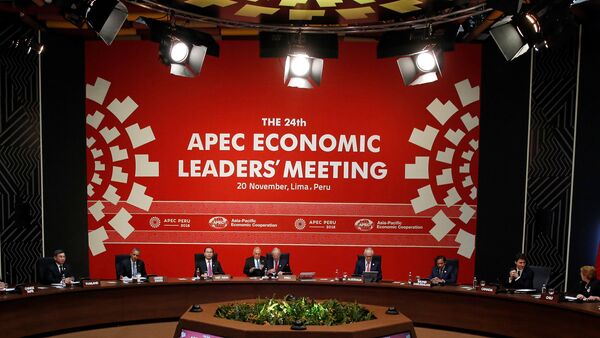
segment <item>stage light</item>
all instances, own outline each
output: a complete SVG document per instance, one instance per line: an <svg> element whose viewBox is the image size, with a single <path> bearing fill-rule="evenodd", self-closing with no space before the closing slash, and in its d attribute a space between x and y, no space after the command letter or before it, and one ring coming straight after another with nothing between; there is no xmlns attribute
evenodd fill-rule
<svg viewBox="0 0 600 338"><path fill-rule="evenodd" d="M540 25L538 20L536 16L530 13L526 13L525 17L530 24L534 31L534 32L539 33L540 31Z"/></svg>
<svg viewBox="0 0 600 338"><path fill-rule="evenodd" d="M112 43L120 30L128 15L128 9L123 3L117 0L92 0L88 2L88 8L86 12L86 20L91 29L95 31L100 38L108 45Z"/></svg>
<svg viewBox="0 0 600 338"><path fill-rule="evenodd" d="M185 43L172 41L173 46L171 48L171 58L172 62L170 65L170 73L173 75L187 77L196 77L200 72L206 55L207 47L196 45L187 46Z"/></svg>
<svg viewBox="0 0 600 338"><path fill-rule="evenodd" d="M403 56L397 59L397 63L405 85L418 85L437 81L441 76L442 50L436 45L429 45L424 47L421 51L408 55Z"/></svg>
<svg viewBox="0 0 600 338"><path fill-rule="evenodd" d="M206 33L182 27L176 26L173 19L170 24L156 20L147 18L142 18L150 29L151 36L151 40L159 42L159 54L161 61L165 64L170 66L170 73L173 75L187 77L194 77L199 74L203 65L206 54L215 56L219 56L219 46L211 35Z"/></svg>
<svg viewBox="0 0 600 338"><path fill-rule="evenodd" d="M290 65L290 69L293 76L299 76L301 77L307 75L310 69L310 62L307 55L296 55L291 57Z"/></svg>
<svg viewBox="0 0 600 338"><path fill-rule="evenodd" d="M31 40L29 44L27 53L34 53L40 55L44 50L44 45L34 40Z"/></svg>
<svg viewBox="0 0 600 338"><path fill-rule="evenodd" d="M260 32L259 37L260 57L275 57L280 58L285 57L284 80L284 84L290 87L310 89L320 85L322 78L323 67L325 58L338 58L338 38L337 34L305 34L301 31L297 33L265 32Z"/></svg>
<svg viewBox="0 0 600 338"><path fill-rule="evenodd" d="M40 55L44 50L44 46L42 43L38 42L36 37L37 33L35 33L32 35L25 36L11 41L10 47L23 50L28 54L34 53Z"/></svg>
<svg viewBox="0 0 600 338"><path fill-rule="evenodd" d="M532 13L527 13L523 15L508 16L491 27L490 32L491 35L507 61L511 61L527 52L530 48L534 48L539 51L540 46L545 46L543 37L541 25L536 15Z"/></svg>
<svg viewBox="0 0 600 338"><path fill-rule="evenodd" d="M170 57L172 61L176 63L180 63L184 61L188 57L189 51L189 47L185 43L178 40L174 40L173 39L172 44L170 51Z"/></svg>
<svg viewBox="0 0 600 338"><path fill-rule="evenodd" d="M88 25L107 45L111 45L120 30L128 15L128 9L123 3L117 0L69 0L63 6L62 11L64 18L81 29L86 21Z"/></svg>
<svg viewBox="0 0 600 338"><path fill-rule="evenodd" d="M321 81L324 61L320 58L310 57L306 51L302 46L295 46L286 58L284 77L284 82L287 86L291 87L309 89L319 85Z"/></svg>
<svg viewBox="0 0 600 338"><path fill-rule="evenodd" d="M431 52L427 51L428 52L421 53L417 55L416 60L416 64L419 69L424 72L429 72L433 70L435 68L436 64L435 58L434 56Z"/></svg>

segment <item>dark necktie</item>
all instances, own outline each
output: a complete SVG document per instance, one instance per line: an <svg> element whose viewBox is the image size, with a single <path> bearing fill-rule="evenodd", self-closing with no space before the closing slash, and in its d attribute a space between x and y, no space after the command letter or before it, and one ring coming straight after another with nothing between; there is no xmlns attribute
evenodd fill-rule
<svg viewBox="0 0 600 338"><path fill-rule="evenodd" d="M279 262L277 259L275 262L275 270L278 271L279 267Z"/></svg>
<svg viewBox="0 0 600 338"><path fill-rule="evenodd" d="M65 273L64 272L64 268L63 265L60 265L59 272L61 274Z"/></svg>

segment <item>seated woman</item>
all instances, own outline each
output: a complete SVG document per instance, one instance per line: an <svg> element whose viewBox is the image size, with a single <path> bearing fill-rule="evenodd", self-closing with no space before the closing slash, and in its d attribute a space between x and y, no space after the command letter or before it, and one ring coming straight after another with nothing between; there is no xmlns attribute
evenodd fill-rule
<svg viewBox="0 0 600 338"><path fill-rule="evenodd" d="M591 266L584 266L580 268L580 272L581 280L577 287L575 291L577 294L577 299L585 301L600 301L600 281L596 279L596 271L595 267Z"/></svg>

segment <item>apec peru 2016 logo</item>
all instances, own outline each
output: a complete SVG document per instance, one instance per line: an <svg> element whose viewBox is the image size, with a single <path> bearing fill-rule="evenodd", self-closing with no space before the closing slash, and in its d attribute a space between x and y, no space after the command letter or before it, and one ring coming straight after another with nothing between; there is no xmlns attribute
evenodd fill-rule
<svg viewBox="0 0 600 338"><path fill-rule="evenodd" d="M228 224L228 220L225 218L221 216L214 216L216 217L212 217L208 222L210 226L214 229L220 230L226 228Z"/></svg>

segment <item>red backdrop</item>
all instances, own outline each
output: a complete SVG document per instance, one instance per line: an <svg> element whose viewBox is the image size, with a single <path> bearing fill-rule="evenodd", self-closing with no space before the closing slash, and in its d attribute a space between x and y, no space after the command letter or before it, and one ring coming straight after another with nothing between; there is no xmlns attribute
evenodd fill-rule
<svg viewBox="0 0 600 338"><path fill-rule="evenodd" d="M227 274L242 275L243 260L257 243L266 251L276 246L291 254L291 265L294 272L315 271L321 276L332 276L335 270L352 272L356 256L367 245L383 256L384 279L405 279L410 270L414 275L427 275L437 254L460 259L460 281L471 280L474 268L474 245L479 127L480 48L476 45L458 45L455 51L445 54L443 78L435 83L411 87L404 86L394 59L375 59L375 42L340 43L339 59L325 61L323 85L311 90L289 88L283 85L283 59L260 59L257 41L221 41L221 58L207 57L201 75L192 79L172 76L158 60L156 43L119 41L109 47L95 41L86 45L88 168L88 219L91 276L111 279L114 275L114 254L127 253L133 247L139 247L150 272L170 276L191 276L193 268L193 255L208 245L214 246ZM327 149L333 140L362 136L373 141L371 149ZM316 149L281 149L293 145L293 139L313 135L327 139ZM262 149L256 140L271 134L287 140L277 149ZM209 148L205 141L215 134L242 135L235 150L225 138ZM366 173L344 172L343 165L366 166ZM265 125L266 118L280 118L281 126ZM303 169L302 174L288 170L296 165Z"/></svg>

